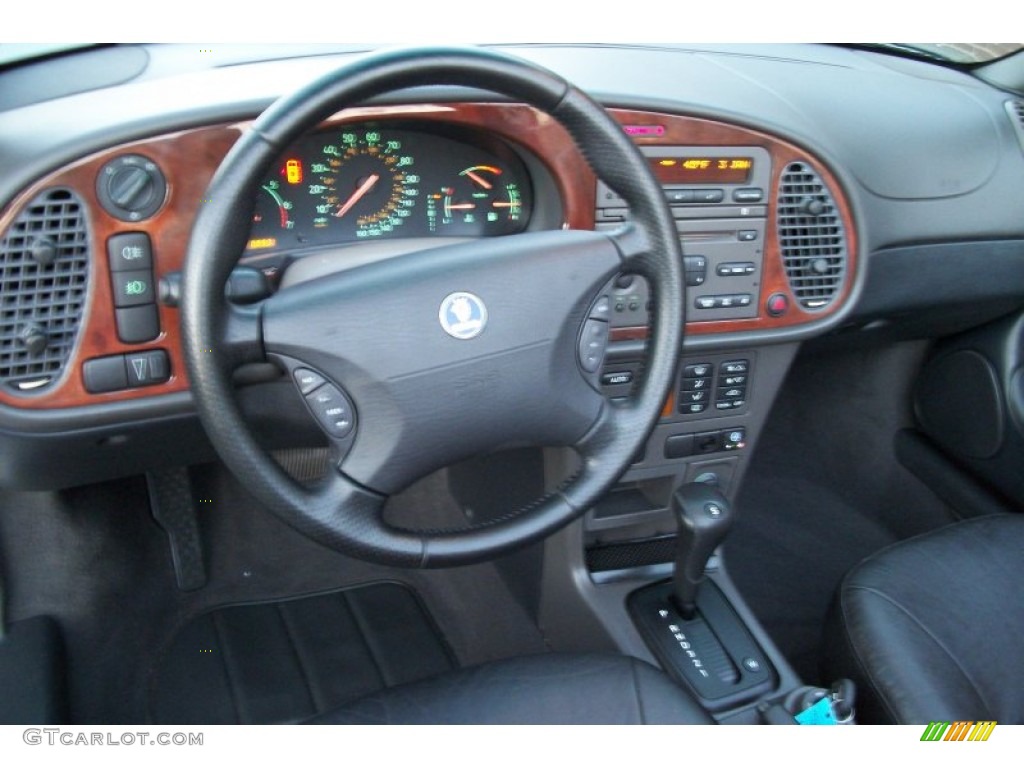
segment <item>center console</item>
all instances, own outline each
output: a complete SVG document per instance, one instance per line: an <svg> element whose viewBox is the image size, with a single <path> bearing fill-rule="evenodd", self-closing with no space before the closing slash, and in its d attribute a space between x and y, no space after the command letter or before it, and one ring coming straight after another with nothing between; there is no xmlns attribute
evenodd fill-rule
<svg viewBox="0 0 1024 768"><path fill-rule="evenodd" d="M720 722L760 723L764 707L802 689L801 683L733 586L715 540L698 554L686 544L685 521L694 519L706 505L693 505L693 498L718 498L722 509L733 507L744 475L774 400L799 346L789 334L774 331L803 323L812 324L838 309L850 288L853 253L844 253L843 278L838 284L821 248L834 246L840 207L822 176L804 174L811 166L771 141L744 141L740 130L719 144L672 140L709 134L653 124L641 112L622 115L659 181L678 230L684 258L686 289L686 339L675 381L658 422L618 484L577 523L556 536L547 546L540 622L553 643L562 637L578 647L580 634L591 638L594 650L609 646L655 663L687 687ZM600 378L608 398L628 398L642 375L652 298L643 277L622 273L605 286L611 309L610 342ZM626 224L631 214L620 197L599 179L596 183L594 227L611 231ZM552 486L572 468L571 460L553 455L546 463ZM687 574L703 585L682 605L679 596ZM692 510L682 515L681 493L690 497ZM826 209L837 216L829 223L819 217Z"/></svg>
<svg viewBox="0 0 1024 768"><path fill-rule="evenodd" d="M795 350L794 344L765 347L722 347L684 354L671 394L657 426L619 485L585 517L586 565L597 582L613 579L616 572L670 561L676 525L668 509L671 489L683 482L708 482L728 495L737 487L754 441ZM679 232L685 263L688 330L703 322L755 321L770 310L762 305L772 168L770 152L759 146L657 146L641 147L662 187ZM611 342L600 380L608 398L628 397L642 372L651 300L644 278L627 274L618 276L606 286L611 306ZM598 180L595 211L596 229L620 227L630 215L619 195Z"/></svg>

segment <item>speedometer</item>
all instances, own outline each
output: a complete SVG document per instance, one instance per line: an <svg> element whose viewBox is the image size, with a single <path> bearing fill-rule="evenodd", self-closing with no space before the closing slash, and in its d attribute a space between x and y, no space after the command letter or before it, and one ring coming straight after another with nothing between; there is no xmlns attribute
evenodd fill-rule
<svg viewBox="0 0 1024 768"><path fill-rule="evenodd" d="M415 156L404 150L401 138L376 129L344 131L334 135L328 134L326 140L338 136L336 141L325 140L318 159L309 166L311 174L308 192L316 201L313 225L315 229L330 229L340 234L363 238L381 237L392 233L413 215L419 193L419 176L415 173Z"/></svg>

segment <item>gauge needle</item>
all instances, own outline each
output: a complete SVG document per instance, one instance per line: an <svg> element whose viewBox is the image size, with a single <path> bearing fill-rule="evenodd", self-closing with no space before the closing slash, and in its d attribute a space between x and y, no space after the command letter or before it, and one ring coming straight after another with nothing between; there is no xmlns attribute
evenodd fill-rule
<svg viewBox="0 0 1024 768"><path fill-rule="evenodd" d="M379 174L372 174L356 189L348 199L338 210L333 216L341 218L361 199L367 194L380 179Z"/></svg>
<svg viewBox="0 0 1024 768"><path fill-rule="evenodd" d="M488 190L492 189L492 184L479 175L472 171L466 171L465 175L484 189Z"/></svg>

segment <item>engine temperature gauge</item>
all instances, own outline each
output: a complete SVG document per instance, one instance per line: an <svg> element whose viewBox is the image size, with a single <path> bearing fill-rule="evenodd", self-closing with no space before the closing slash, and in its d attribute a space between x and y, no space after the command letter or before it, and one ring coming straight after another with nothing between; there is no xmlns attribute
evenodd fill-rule
<svg viewBox="0 0 1024 768"><path fill-rule="evenodd" d="M518 223L523 219L523 203L521 190L517 182L505 179L506 175L501 168L490 165L477 165L463 169L453 181L431 194L427 199L426 214L430 231L456 235L502 234L520 229Z"/></svg>

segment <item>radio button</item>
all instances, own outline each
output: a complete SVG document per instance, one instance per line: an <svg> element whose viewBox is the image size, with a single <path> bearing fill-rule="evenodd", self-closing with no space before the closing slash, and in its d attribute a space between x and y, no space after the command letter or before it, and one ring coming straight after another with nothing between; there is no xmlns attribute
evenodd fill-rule
<svg viewBox="0 0 1024 768"><path fill-rule="evenodd" d="M763 190L759 188L743 188L734 190L732 194L733 201L739 203L754 203L762 201L764 196Z"/></svg>
<svg viewBox="0 0 1024 768"><path fill-rule="evenodd" d="M694 202L694 191L689 189L679 189L665 188L665 194L667 199L670 204L689 204Z"/></svg>
<svg viewBox="0 0 1024 768"><path fill-rule="evenodd" d="M724 191L721 189L700 189L693 190L694 202L699 203L718 203L724 201Z"/></svg>
<svg viewBox="0 0 1024 768"><path fill-rule="evenodd" d="M716 274L720 276L743 276L753 274L756 270L756 265L752 262L726 262L718 265L716 269Z"/></svg>
<svg viewBox="0 0 1024 768"><path fill-rule="evenodd" d="M702 271L695 271L687 270L685 273L685 285L688 287L697 287L703 285L706 280L706 273Z"/></svg>

